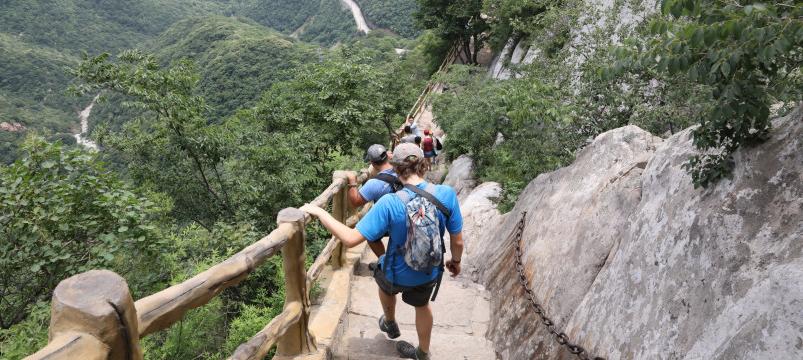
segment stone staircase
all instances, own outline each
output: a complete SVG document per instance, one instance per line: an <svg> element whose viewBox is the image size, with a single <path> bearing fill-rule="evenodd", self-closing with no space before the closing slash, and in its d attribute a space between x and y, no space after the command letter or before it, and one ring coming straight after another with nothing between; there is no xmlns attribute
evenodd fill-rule
<svg viewBox="0 0 803 360"><path fill-rule="evenodd" d="M485 338L490 314L489 295L485 289L462 275L455 278L445 275L437 299L433 303L434 325L431 344L432 359L465 360L489 360L496 359L492 343ZM348 309L341 324L343 328L342 333L332 346L334 358L340 360L399 359L394 343L398 340L404 340L414 344L418 344L414 320L414 309L399 299L397 306L396 315L401 331L401 338L390 340L378 328L378 319L382 314L376 286L368 270L368 264L377 260L372 252L366 247L352 279Z"/></svg>

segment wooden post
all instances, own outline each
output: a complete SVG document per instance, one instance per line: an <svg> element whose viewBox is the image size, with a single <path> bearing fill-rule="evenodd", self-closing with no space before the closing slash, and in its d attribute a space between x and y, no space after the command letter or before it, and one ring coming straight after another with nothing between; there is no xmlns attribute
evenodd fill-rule
<svg viewBox="0 0 803 360"><path fill-rule="evenodd" d="M92 270L61 281L54 291L51 308L51 321L49 331L49 345L25 359L99 359L122 360L141 360L143 356L139 344L138 324L136 310L126 280L115 273L107 270Z"/></svg>
<svg viewBox="0 0 803 360"><path fill-rule="evenodd" d="M346 219L350 216L350 204L348 198L348 194L349 188L347 183L333 196L332 203L332 216L340 222L345 223ZM331 258L330 263L334 269L338 269L346 264L346 249L342 243L338 243L333 252ZM344 171L336 171L333 175L333 181L339 178L345 178L346 176Z"/></svg>
<svg viewBox="0 0 803 360"><path fill-rule="evenodd" d="M311 353L317 351L317 345L313 335L309 333L308 326L310 310L309 290L307 286L305 264L305 213L295 208L285 208L278 213L277 220L278 224L288 223L293 224L293 233L288 236L288 241L282 250L283 264L285 275L285 300L284 309L295 306L301 306L301 315L299 321L288 328L284 335L277 340L277 355L287 356Z"/></svg>

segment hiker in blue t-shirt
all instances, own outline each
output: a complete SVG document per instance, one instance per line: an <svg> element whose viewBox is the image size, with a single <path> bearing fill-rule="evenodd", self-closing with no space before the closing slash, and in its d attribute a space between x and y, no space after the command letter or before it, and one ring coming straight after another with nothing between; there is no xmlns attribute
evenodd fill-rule
<svg viewBox="0 0 803 360"><path fill-rule="evenodd" d="M418 348L404 341L398 342L396 346L402 358L428 360L433 318L429 300L440 281L442 266L432 267L430 271L416 271L406 258L418 249L404 248L408 243L408 226L411 220L410 204L430 204L426 208L436 207L435 216L441 238L448 229L450 236L451 259L440 263L456 277L461 271L460 264L463 250L462 233L462 219L455 191L450 187L442 185L433 185L422 180L427 168L423 152L419 147L413 144L401 144L395 148L390 162L405 188L397 193L380 198L353 230L333 218L328 212L314 205L305 205L300 209L319 218L322 224L348 247L353 247L365 241L381 244L381 238L389 231L390 237L387 254L383 254L374 268L374 277L377 283L384 314L379 320L379 328L391 338L397 338L400 333L395 317L396 294L401 293L404 302L415 307L416 325L419 342ZM433 242L430 249L440 249L441 243L437 244ZM421 230L416 223L415 231Z"/></svg>
<svg viewBox="0 0 803 360"><path fill-rule="evenodd" d="M374 178L367 180L361 188L357 190L357 181L355 173L348 173L348 198L352 207L357 208L369 202L375 202L384 195L390 193L400 190L402 186L392 166L389 162L391 155L383 145L379 144L373 144L367 150L365 158L370 163L378 173Z"/></svg>

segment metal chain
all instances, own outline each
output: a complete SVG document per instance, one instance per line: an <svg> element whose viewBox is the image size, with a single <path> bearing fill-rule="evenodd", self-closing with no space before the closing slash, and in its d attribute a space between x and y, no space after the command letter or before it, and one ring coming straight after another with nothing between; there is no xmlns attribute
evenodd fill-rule
<svg viewBox="0 0 803 360"><path fill-rule="evenodd" d="M544 308L536 302L535 296L531 288L524 272L524 267L522 263L522 251L521 246L523 231L525 226L526 210L522 215L514 231L513 236L515 242L516 258L516 263L519 276L520 282L532 306L534 311L541 319L549 333L553 335L558 343L566 347L568 351L575 355L582 360L591 360L592 358L583 347L570 341L569 337L563 332L558 332L554 322L547 316ZM594 360L606 360L601 357L593 357Z"/></svg>

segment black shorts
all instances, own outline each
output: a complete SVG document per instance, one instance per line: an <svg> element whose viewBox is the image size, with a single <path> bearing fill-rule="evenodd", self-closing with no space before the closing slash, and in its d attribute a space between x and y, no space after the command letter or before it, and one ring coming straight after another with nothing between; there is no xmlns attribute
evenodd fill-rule
<svg viewBox="0 0 803 360"><path fill-rule="evenodd" d="M403 302L415 307L426 306L430 300L433 291L438 280L436 280L412 287L401 286L392 284L386 277L380 266L374 265L373 276L379 288L385 293L391 295L395 295L401 292Z"/></svg>

